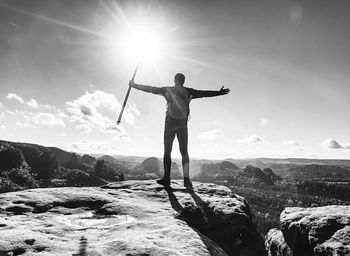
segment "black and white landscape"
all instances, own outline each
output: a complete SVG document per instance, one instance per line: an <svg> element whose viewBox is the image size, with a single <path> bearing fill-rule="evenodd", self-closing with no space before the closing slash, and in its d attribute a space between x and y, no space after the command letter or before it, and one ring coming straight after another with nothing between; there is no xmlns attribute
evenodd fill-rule
<svg viewBox="0 0 350 256"><path fill-rule="evenodd" d="M0 0L0 256L42 256L47 255L110 256L350 256L350 120L348 116L350 92L350 2L345 0L175 0Z"/></svg>

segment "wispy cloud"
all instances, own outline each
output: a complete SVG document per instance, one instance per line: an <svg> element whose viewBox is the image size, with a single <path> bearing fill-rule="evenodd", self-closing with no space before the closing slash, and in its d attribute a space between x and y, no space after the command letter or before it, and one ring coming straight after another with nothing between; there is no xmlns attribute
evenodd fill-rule
<svg viewBox="0 0 350 256"><path fill-rule="evenodd" d="M2 129L5 129L7 127L4 125L0 125L1 130Z"/></svg>
<svg viewBox="0 0 350 256"><path fill-rule="evenodd" d="M18 95L13 93L9 93L6 97L6 99L13 100L15 100L21 103L21 104L25 104L25 102L22 97L21 97Z"/></svg>
<svg viewBox="0 0 350 256"><path fill-rule="evenodd" d="M13 93L9 93L6 97L6 99L11 100L15 100L22 104L34 109L39 109L39 108L43 110L57 110L54 106L47 104L42 104L42 105L38 103L35 99L31 99L27 101L25 101L22 97L18 95Z"/></svg>
<svg viewBox="0 0 350 256"><path fill-rule="evenodd" d="M5 117L5 112L3 112L4 110L4 106L0 101L0 119L4 119Z"/></svg>
<svg viewBox="0 0 350 256"><path fill-rule="evenodd" d="M198 138L204 140L213 140L223 137L223 131L218 129L215 129L211 131L206 131L198 135Z"/></svg>
<svg viewBox="0 0 350 256"><path fill-rule="evenodd" d="M293 140L287 140L283 142L284 145L293 146L298 146L301 144L297 141Z"/></svg>
<svg viewBox="0 0 350 256"><path fill-rule="evenodd" d="M82 124L75 126L75 130L76 129L84 133L88 134L92 132L92 130L90 126Z"/></svg>
<svg viewBox="0 0 350 256"><path fill-rule="evenodd" d="M64 127L66 126L63 120L55 115L54 115L50 113L45 113L41 112L39 113L35 113L32 117L33 124L34 123L38 125L55 126L60 126Z"/></svg>
<svg viewBox="0 0 350 256"><path fill-rule="evenodd" d="M33 125L28 123L16 122L15 125L21 127L31 128L34 127Z"/></svg>
<svg viewBox="0 0 350 256"><path fill-rule="evenodd" d="M33 108L39 108L39 105L35 99L30 99L30 100L26 102L26 105Z"/></svg>
<svg viewBox="0 0 350 256"><path fill-rule="evenodd" d="M260 118L259 124L261 125L259 126L265 126L269 125L270 121L269 119L265 118Z"/></svg>
<svg viewBox="0 0 350 256"><path fill-rule="evenodd" d="M350 149L350 143L341 143L336 140L332 138L330 138L321 142L320 144L323 148L328 149Z"/></svg>
<svg viewBox="0 0 350 256"><path fill-rule="evenodd" d="M261 143L265 141L260 137L257 135L255 134L247 138L241 139L237 141L239 143L252 144Z"/></svg>
<svg viewBox="0 0 350 256"><path fill-rule="evenodd" d="M59 126L64 127L66 126L64 121L61 116L60 112L53 113L43 112L36 112L19 110L10 111L12 110L7 110L7 114L14 116L21 119L22 120L17 123L22 123L23 125L23 121L24 119L27 123L36 124L34 125L55 126Z"/></svg>

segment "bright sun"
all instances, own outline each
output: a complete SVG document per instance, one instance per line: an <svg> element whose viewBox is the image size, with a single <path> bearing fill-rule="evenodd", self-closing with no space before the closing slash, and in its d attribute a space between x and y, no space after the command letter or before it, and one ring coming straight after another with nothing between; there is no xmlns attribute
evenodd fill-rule
<svg viewBox="0 0 350 256"><path fill-rule="evenodd" d="M145 26L140 26L133 28L121 38L121 49L125 57L130 60L134 62L140 62L140 61L144 62L153 63L158 61L162 55L164 50L164 43L160 34L156 31Z"/></svg>

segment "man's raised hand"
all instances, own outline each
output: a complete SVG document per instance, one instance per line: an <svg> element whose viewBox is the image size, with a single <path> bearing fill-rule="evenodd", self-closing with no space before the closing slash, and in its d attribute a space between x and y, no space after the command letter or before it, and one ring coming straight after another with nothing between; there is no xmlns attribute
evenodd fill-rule
<svg viewBox="0 0 350 256"><path fill-rule="evenodd" d="M230 91L230 89L228 88L224 88L224 86L222 86L219 92L220 92L220 95L225 95L229 93Z"/></svg>

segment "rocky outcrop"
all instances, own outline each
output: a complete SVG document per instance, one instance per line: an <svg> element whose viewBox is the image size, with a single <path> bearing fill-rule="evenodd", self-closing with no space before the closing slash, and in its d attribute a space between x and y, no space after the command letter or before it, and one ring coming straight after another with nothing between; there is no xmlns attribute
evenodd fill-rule
<svg viewBox="0 0 350 256"><path fill-rule="evenodd" d="M249 207L243 198L232 193L228 188L212 184L206 184L195 182L193 191L189 191L181 187L182 183L173 180L173 190L165 190L153 181L126 181L107 185L102 188L52 188L38 189L0 194L0 255L82 255L77 252L84 252L88 255L135 255L164 256L168 255L225 256L259 256L264 255L263 242L255 229Z"/></svg>
<svg viewBox="0 0 350 256"><path fill-rule="evenodd" d="M270 230L266 237L266 247L269 251L269 255L283 256L288 255L299 256L337 256L350 255L350 206L331 205L322 207L306 208L293 207L287 208L283 211L280 217L280 223L281 231L274 230Z"/></svg>
<svg viewBox="0 0 350 256"><path fill-rule="evenodd" d="M275 184L274 183L270 177L264 172L261 169L251 165L249 165L247 166L239 172L238 177L236 177L236 178L246 182L247 183L259 185L260 184L271 185Z"/></svg>
<svg viewBox="0 0 350 256"><path fill-rule="evenodd" d="M202 178L222 179L226 179L227 177L231 177L237 174L237 170L239 170L239 169L236 165L231 162L227 161L223 161L219 163L207 163L201 164L201 170L199 176L196 176L199 178L204 177Z"/></svg>
<svg viewBox="0 0 350 256"><path fill-rule="evenodd" d="M293 253L287 244L284 239L283 233L279 230L274 228L275 229L270 229L265 238L265 248L266 246L268 252L268 256L293 256Z"/></svg>
<svg viewBox="0 0 350 256"><path fill-rule="evenodd" d="M273 182L280 181L283 179L281 177L275 174L271 168L265 168L262 170Z"/></svg>

